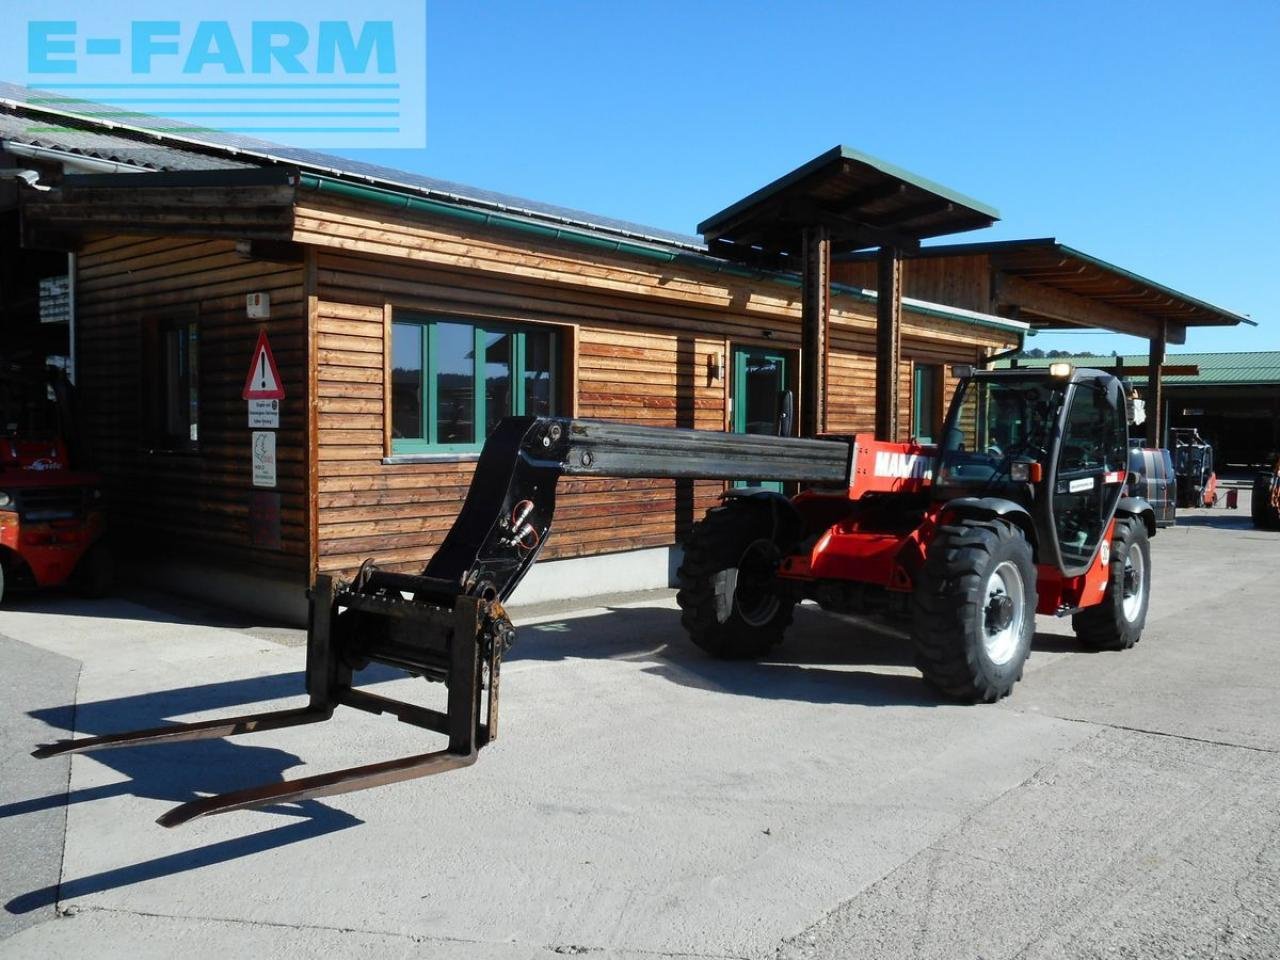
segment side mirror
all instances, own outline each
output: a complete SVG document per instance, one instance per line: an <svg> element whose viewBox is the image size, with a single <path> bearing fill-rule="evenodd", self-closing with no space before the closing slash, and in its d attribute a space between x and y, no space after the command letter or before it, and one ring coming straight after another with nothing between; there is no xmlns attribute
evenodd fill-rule
<svg viewBox="0 0 1280 960"><path fill-rule="evenodd" d="M794 412L794 395L792 391L786 390L779 393L777 407L776 435L782 437L790 437L794 436L795 417Z"/></svg>

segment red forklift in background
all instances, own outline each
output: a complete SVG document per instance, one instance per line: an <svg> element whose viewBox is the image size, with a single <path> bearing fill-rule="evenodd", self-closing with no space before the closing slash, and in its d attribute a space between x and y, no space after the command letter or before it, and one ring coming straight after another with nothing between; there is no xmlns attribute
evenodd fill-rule
<svg viewBox="0 0 1280 960"><path fill-rule="evenodd" d="M103 537L105 526L99 476L85 470L78 432L73 387L63 371L53 367L33 368L0 359L0 602L13 589L53 587L69 583L88 596L100 596L109 589L113 576L113 564Z"/></svg>

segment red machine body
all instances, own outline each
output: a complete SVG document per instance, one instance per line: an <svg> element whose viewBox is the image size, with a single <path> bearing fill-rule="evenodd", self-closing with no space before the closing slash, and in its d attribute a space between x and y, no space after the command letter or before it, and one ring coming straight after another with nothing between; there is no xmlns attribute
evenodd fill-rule
<svg viewBox="0 0 1280 960"><path fill-rule="evenodd" d="M102 540L105 527L98 475L81 469L70 448L75 437L74 392L63 372L52 368L35 370L0 361L0 599L12 586L55 587L75 578L88 593L101 594L110 580L111 565Z"/></svg>
<svg viewBox="0 0 1280 960"><path fill-rule="evenodd" d="M913 442L895 443L858 435L851 438L850 482L847 490L835 492L812 489L804 490L791 500L811 528L830 516L830 527L804 552L783 557L776 574L784 580L868 584L905 595L913 591L929 545L940 524L946 523L947 503L929 500L937 447ZM1106 591L1114 519L1105 532L1103 545L1085 574L1067 577L1053 564L1037 564L1037 613L1060 614L1100 604ZM881 512L874 509L875 496L885 494L920 494L920 511L904 515L901 511ZM1127 474L1118 472L1106 475L1105 482L1123 484ZM849 501L865 502L868 509L849 511Z"/></svg>
<svg viewBox="0 0 1280 960"><path fill-rule="evenodd" d="M99 480L95 474L70 470L65 444L60 440L39 441L8 438L0 439L0 490L8 495L9 505L0 510L0 546L9 552L5 564L10 575L28 573L36 587L61 585L72 576L86 552L101 536L106 526L97 496Z"/></svg>

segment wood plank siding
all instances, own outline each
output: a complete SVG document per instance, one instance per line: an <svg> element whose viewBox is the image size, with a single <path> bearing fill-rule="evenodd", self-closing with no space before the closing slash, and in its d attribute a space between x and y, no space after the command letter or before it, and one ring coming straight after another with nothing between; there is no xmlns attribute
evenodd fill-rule
<svg viewBox="0 0 1280 960"><path fill-rule="evenodd" d="M307 582L318 573L350 574L369 556L394 569L419 570L455 518L474 470L475 455L407 455L391 449L389 335L398 316L434 317L551 326L559 332L557 409L565 415L714 430L730 427L734 347L786 352L794 382L800 344L800 289L775 280L741 276L655 250L652 258L492 227L298 189L286 229L261 246L237 245L196 216L167 235L89 237L80 246L77 275L79 380L96 461L105 477L116 540L156 555L164 551ZM544 557L559 558L669 545L716 501L722 484L686 481L580 479L561 482L555 528ZM252 546L250 437L241 390L258 332L267 330L287 393L277 440L282 539L279 550ZM870 432L874 427L875 303L839 293L832 301L826 432ZM192 319L199 329L199 438L196 450L159 451L147 431L156 370L155 324ZM1015 343L1010 332L907 310L904 314L900 420L911 423L912 365L972 362ZM967 305L987 281L976 269L937 278L931 299ZM256 291L271 294L271 320L247 320L244 297ZM853 282L856 264L841 264L836 275ZM267 249L291 262L261 259ZM941 385L944 397L953 384L948 372Z"/></svg>
<svg viewBox="0 0 1280 960"><path fill-rule="evenodd" d="M656 425L721 430L729 425L729 355L735 344L799 350L799 288L442 221L305 193L295 209L294 241L312 247L316 485L314 522L317 571L350 573L366 556L407 571L420 568L457 514L473 469L473 456L389 463L388 320L401 313L554 325L563 332L561 412ZM702 482L573 480L561 482L554 533L543 557L558 558L672 544L688 525L714 503L722 485ZM874 420L874 305L837 296L832 313L828 431L870 431ZM971 362L1014 343L1006 332L906 312L903 351L904 423L910 423L911 363ZM727 367L724 378L710 376L716 356Z"/></svg>
<svg viewBox="0 0 1280 960"><path fill-rule="evenodd" d="M939 258L904 259L903 264L903 296L986 313L994 313L992 293L992 270L989 256L985 254ZM832 269L833 281L871 289L876 287L877 266L874 260L834 263Z"/></svg>
<svg viewBox="0 0 1280 960"><path fill-rule="evenodd" d="M119 236L88 241L79 253L77 275L78 386L95 465L102 472L115 542L124 550L217 560L245 571L259 570L305 578L308 572L307 483L307 353L303 267L238 257L232 241L192 238ZM266 329L287 391L278 436L278 489L282 495L281 550L251 547L249 507L252 492L250 434L241 393L259 331ZM155 325L188 318L199 323L199 432L197 449L180 452L160 451L146 427L157 374L155 345L148 342ZM271 320L254 322L246 318L245 296L252 291L271 294Z"/></svg>

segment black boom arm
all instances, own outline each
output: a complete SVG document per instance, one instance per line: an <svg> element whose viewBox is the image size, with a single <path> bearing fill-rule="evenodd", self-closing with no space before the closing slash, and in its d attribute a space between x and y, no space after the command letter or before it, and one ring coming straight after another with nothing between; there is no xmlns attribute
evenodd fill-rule
<svg viewBox="0 0 1280 960"><path fill-rule="evenodd" d="M467 594L506 601L538 554L550 530L555 503L556 484L560 476L734 480L749 478L841 486L847 479L849 445L842 442L637 426L602 421L555 418L507 418L485 443L466 501L450 532L423 572L425 576L458 583Z"/></svg>

